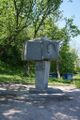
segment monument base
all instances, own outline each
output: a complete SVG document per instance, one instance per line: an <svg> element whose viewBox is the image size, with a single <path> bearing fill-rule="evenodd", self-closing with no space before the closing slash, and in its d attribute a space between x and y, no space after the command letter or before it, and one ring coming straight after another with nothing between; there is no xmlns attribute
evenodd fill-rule
<svg viewBox="0 0 80 120"><path fill-rule="evenodd" d="M42 90L39 89L39 90L35 88L30 88L29 91L30 94L38 94L49 95L58 94L62 94L63 92L63 91L57 88L51 88L49 87L48 89Z"/></svg>

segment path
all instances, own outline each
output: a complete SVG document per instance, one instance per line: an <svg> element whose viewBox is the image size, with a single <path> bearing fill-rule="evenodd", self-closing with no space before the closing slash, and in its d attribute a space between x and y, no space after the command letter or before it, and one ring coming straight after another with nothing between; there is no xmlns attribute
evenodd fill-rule
<svg viewBox="0 0 80 120"><path fill-rule="evenodd" d="M8 85L0 85L0 120L80 120L80 89L77 89L71 86L55 86L53 90L58 91L51 94L35 94L37 95L32 94L28 94L28 88L33 86L19 85L10 85L6 84Z"/></svg>

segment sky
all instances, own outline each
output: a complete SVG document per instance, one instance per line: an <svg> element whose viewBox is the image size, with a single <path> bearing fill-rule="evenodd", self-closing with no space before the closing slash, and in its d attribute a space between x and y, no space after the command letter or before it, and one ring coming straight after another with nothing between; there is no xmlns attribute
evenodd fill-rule
<svg viewBox="0 0 80 120"><path fill-rule="evenodd" d="M68 0L64 0L64 1L61 6L60 10L63 11L63 16L69 18L73 17L74 19L74 24L80 28L80 0L73 0L73 2L69 2ZM75 48L79 56L80 56L80 35L76 37L77 38L72 39L70 44L72 48ZM65 24L62 22L60 22L60 26L63 26Z"/></svg>

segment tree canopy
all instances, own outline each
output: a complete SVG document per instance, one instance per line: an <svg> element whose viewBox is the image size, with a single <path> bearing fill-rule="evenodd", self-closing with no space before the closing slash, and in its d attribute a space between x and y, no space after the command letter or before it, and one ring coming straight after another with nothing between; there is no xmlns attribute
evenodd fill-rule
<svg viewBox="0 0 80 120"><path fill-rule="evenodd" d="M78 28L74 23L73 19L71 18L65 19L65 25L63 28L59 28L57 24L57 20L58 22L62 17L62 13L59 8L63 1L61 0L1 0L0 3L0 47L0 54L1 58L5 59L4 56L9 59L15 61L15 57L16 59L16 61L21 59L20 58L22 49L22 43L26 40L27 40L38 37L44 36L48 36L50 39L55 40L61 40L62 42L62 46L61 50L65 52L61 52L61 57L63 57L69 49L69 44L70 38L77 36L79 33L80 35L80 31ZM14 56L19 56L19 58L18 58Z"/></svg>

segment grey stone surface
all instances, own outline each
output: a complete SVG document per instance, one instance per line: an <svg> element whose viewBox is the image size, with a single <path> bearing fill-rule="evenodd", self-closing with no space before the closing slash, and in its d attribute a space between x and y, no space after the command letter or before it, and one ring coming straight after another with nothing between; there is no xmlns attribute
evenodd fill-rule
<svg viewBox="0 0 80 120"><path fill-rule="evenodd" d="M30 40L24 43L24 49L23 60L31 61L29 60L33 61L31 60L35 61L46 60L50 60L57 59L59 56L59 42L51 40L50 40L47 38L41 38L38 40Z"/></svg>
<svg viewBox="0 0 80 120"><path fill-rule="evenodd" d="M44 61L42 62L37 62L36 65L36 79L35 83L36 89L41 90L47 89L48 87L48 80L50 67L50 62L48 61Z"/></svg>
<svg viewBox="0 0 80 120"><path fill-rule="evenodd" d="M13 92L13 91L9 93L9 89L8 88L8 93L5 87L4 89L5 94L2 96L0 93L0 120L80 120L80 89L77 89L67 86L57 86L55 90L55 91L57 94L56 96L51 94L50 97L45 95L45 94L41 96L43 97L37 98L38 95L34 96L30 94L28 95L26 89L30 87L29 86L20 86L19 90L16 89L15 84L14 87L14 95ZM56 91L58 90L56 89L59 89L63 92ZM62 95L60 97L58 94L58 92ZM15 89L17 90L17 95L15 90ZM24 87L24 91L23 91L22 87L23 88ZM2 91L3 93L3 88L0 92ZM61 94L65 93L65 95L63 95ZM16 86L19 87L19 85ZM14 96L15 93L16 96ZM60 88L62 87L62 89ZM69 87L69 89L67 88ZM25 90L26 92L24 92ZM7 94L5 93L7 92Z"/></svg>
<svg viewBox="0 0 80 120"><path fill-rule="evenodd" d="M54 41L50 40L47 38L41 38L37 40L34 40L28 41L24 43L24 55L23 60L32 61L37 61L36 66L36 82L35 80L36 89L43 90L47 89L48 85L48 79L50 66L50 62L49 61L56 59L58 59L59 55L59 42Z"/></svg>

